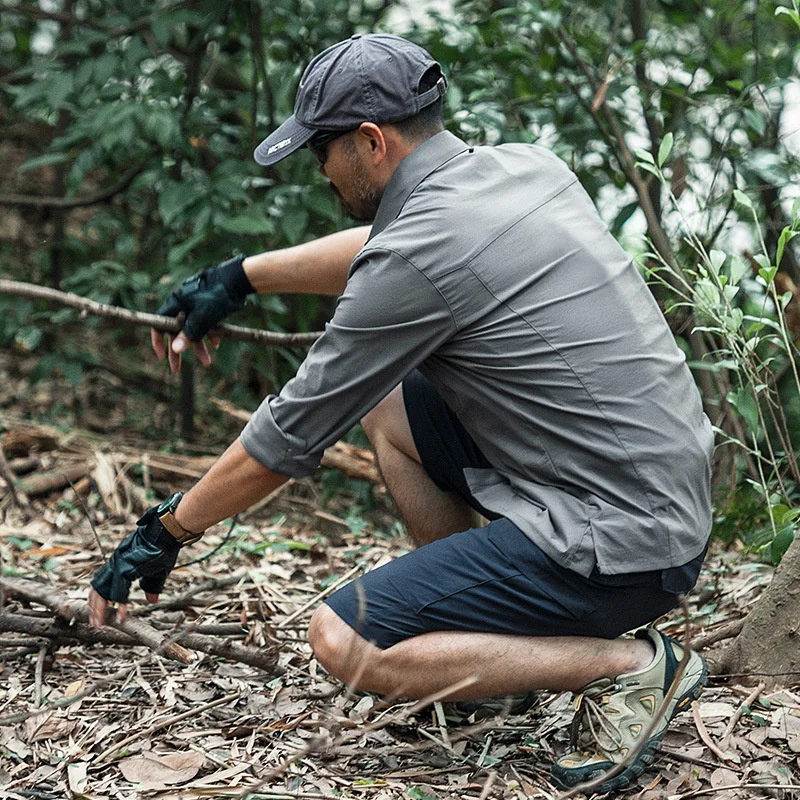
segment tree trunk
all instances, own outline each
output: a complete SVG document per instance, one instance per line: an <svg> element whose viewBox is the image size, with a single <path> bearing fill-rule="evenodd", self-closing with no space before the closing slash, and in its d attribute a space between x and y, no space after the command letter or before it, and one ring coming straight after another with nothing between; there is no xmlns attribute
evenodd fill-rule
<svg viewBox="0 0 800 800"><path fill-rule="evenodd" d="M736 681L754 683L763 682L770 688L789 685L800 681L800 535L798 535L785 554L769 585L746 618L743 629L730 645L720 651L710 653L708 657L712 674L743 673L771 673L767 675L754 675L750 678L737 677Z"/></svg>

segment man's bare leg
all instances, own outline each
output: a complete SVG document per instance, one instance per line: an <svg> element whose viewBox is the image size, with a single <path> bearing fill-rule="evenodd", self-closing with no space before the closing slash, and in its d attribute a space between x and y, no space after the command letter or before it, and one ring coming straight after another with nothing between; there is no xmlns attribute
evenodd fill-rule
<svg viewBox="0 0 800 800"><path fill-rule="evenodd" d="M456 532L479 526L481 518L470 506L454 493L442 491L430 478L422 466L409 424L402 395L402 386L398 386L362 419L362 424L375 450L381 473L414 544L418 547Z"/></svg>
<svg viewBox="0 0 800 800"><path fill-rule="evenodd" d="M653 647L645 640L609 640L585 637L536 637L464 632L433 632L414 637L382 650L359 635L325 604L314 612L309 629L309 638L317 658L329 673L355 688L380 694L421 698L474 676L475 682L447 699L466 700L509 695L539 689L558 691L575 691L600 676L615 676L639 670L650 664L654 656Z"/></svg>

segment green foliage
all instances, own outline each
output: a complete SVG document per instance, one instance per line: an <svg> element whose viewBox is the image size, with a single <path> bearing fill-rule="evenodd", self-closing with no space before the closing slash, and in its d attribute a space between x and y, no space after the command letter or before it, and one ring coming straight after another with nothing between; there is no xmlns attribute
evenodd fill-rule
<svg viewBox="0 0 800 800"><path fill-rule="evenodd" d="M45 237L0 245L7 277L56 284L104 302L153 311L177 281L236 252L250 253L295 244L347 225L311 155L302 152L266 170L250 157L257 142L290 115L301 69L317 52L357 31L390 30L416 39L444 64L450 85L446 100L447 127L473 143L532 142L548 146L573 167L614 234L630 245L645 229L657 246L641 256L642 265L664 280L653 292L674 316L709 411L722 434L720 479L747 494L756 482L777 555L786 537L778 506L794 507L800 406L793 334L786 325L791 299L784 277L798 285L798 155L784 146L792 127L787 88L797 77L798 0L764 3L742 0L568 3L562 0L460 0L418 22L395 12L396 0L374 3L339 0L253 0L247 3L175 0L59 0L42 4L5 1L0 49L1 145L10 158L3 193L103 199L86 207L33 209ZM67 332L78 329L74 312L54 312L32 302L0 298L0 345L33 354L61 354L62 360L42 358L38 374L61 370L72 382L93 366ZM280 388L304 353L223 342L209 380L213 390L244 406ZM262 298L239 312L237 322L280 330L318 329L332 309L329 298ZM369 508L369 490L349 486L358 507ZM118 347L140 347L114 332L113 343ZM327 492L344 489L331 477Z"/></svg>

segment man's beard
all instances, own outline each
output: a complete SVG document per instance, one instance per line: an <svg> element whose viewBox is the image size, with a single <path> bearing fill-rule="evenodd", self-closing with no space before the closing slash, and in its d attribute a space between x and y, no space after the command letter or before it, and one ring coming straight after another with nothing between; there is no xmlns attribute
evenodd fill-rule
<svg viewBox="0 0 800 800"><path fill-rule="evenodd" d="M358 159L355 148L347 148L344 153L349 163L352 178L348 193L350 197L345 199L339 189L331 183L331 189L341 202L350 217L359 222L371 222L375 219L382 195L375 187L371 185L366 171Z"/></svg>

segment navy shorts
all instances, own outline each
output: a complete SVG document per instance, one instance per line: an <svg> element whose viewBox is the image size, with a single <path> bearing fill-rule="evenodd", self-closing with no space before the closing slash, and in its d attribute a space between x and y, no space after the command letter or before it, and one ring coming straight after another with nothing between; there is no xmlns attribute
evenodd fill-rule
<svg viewBox="0 0 800 800"><path fill-rule="evenodd" d="M651 621L675 606L679 592L688 591L696 580L703 557L680 568L632 574L582 576L557 564L510 521L484 510L470 494L463 472L464 468L491 466L454 414L426 379L415 372L402 384L405 407L423 467L440 488L454 492L491 520L488 526L457 533L424 546L348 584L325 601L330 608L361 635L383 649L414 636L433 631L481 632L533 636L575 635L613 638Z"/></svg>

